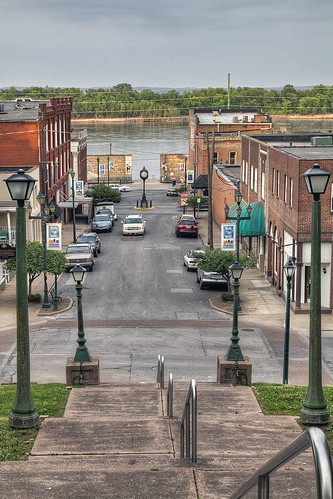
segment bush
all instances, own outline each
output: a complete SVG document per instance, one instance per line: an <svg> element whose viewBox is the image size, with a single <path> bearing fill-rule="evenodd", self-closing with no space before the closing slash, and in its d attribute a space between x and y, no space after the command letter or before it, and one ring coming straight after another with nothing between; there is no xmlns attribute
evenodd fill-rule
<svg viewBox="0 0 333 499"><path fill-rule="evenodd" d="M223 302L232 301L233 301L234 298L233 295L232 295L228 293L222 293L221 295L221 299Z"/></svg>
<svg viewBox="0 0 333 499"><path fill-rule="evenodd" d="M41 301L41 295L39 294L33 294L28 296L28 302L35 303L40 303Z"/></svg>

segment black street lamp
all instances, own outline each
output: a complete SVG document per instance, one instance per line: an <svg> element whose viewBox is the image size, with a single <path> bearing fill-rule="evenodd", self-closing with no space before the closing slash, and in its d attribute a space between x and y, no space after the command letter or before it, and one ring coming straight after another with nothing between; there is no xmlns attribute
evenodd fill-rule
<svg viewBox="0 0 333 499"><path fill-rule="evenodd" d="M110 182L109 175L110 170L109 163L110 158L108 155L107 158L107 172L108 178L107 176L108 180L108 187Z"/></svg>
<svg viewBox="0 0 333 499"><path fill-rule="evenodd" d="M75 195L74 182L75 172L72 168L69 173L72 179L71 189L72 191L72 202L73 220L73 243L76 243L76 226L75 207Z"/></svg>
<svg viewBox="0 0 333 499"><path fill-rule="evenodd" d="M311 249L311 280L310 313L309 350L309 374L308 389L307 393L300 416L303 423L308 424L327 424L330 420L330 411L328 410L322 386L322 369L321 346L321 278L320 274L321 258L321 208L320 195L324 194L330 177L331 173L320 167L320 164L314 164L312 168L307 171L303 174L309 193L313 195L312 210Z"/></svg>
<svg viewBox="0 0 333 499"><path fill-rule="evenodd" d="M100 159L101 158L97 157L97 182L99 186L100 181L100 177L99 166Z"/></svg>
<svg viewBox="0 0 333 499"><path fill-rule="evenodd" d="M293 260L290 256L288 262L283 266L287 282L286 310L285 327L284 352L283 373L283 384L288 384L288 376L289 354L289 347L290 325L290 300L291 282L295 272L296 266L293 261Z"/></svg>
<svg viewBox="0 0 333 499"><path fill-rule="evenodd" d="M17 201L16 216L16 297L17 319L17 388L16 395L11 412L9 416L9 426L20 429L36 427L40 418L36 412L31 393L30 378L30 357L29 334L28 303L27 278L26 239L26 211L23 203L30 198L35 183L35 179L25 173L23 169L19 169L17 173L5 180L8 189L12 199Z"/></svg>
<svg viewBox="0 0 333 499"><path fill-rule="evenodd" d="M42 232L43 259L43 268L44 290L44 297L42 305L42 308L50 308L51 306L48 297L47 271L46 245L46 223L54 217L55 206L53 202L45 206L45 196L40 192L36 197L37 200L41 208L41 216L31 216L32 208L29 202L27 206L27 210L29 214L29 219L36 219L41 220Z"/></svg>
<svg viewBox="0 0 333 499"><path fill-rule="evenodd" d="M78 321L78 336L77 340L78 345L73 362L91 362L92 358L85 344L86 340L84 334L83 318L82 305L82 283L84 275L86 271L82 266L77 265L71 270L74 280L76 283L75 287L77 292L77 299Z"/></svg>
<svg viewBox="0 0 333 499"><path fill-rule="evenodd" d="M143 181L143 191L142 195L141 206L142 208L146 208L147 207L147 203L145 187L145 181L147 180L148 176L148 172L144 166L140 172L140 177Z"/></svg>
<svg viewBox="0 0 333 499"><path fill-rule="evenodd" d="M233 312L233 320L232 335L230 339L232 343L229 347L225 359L228 361L243 361L244 359L240 347L238 343L240 339L239 337L238 324L238 311L239 289L240 283L239 283L244 267L237 262L236 262L229 267L234 281L233 286L234 291Z"/></svg>

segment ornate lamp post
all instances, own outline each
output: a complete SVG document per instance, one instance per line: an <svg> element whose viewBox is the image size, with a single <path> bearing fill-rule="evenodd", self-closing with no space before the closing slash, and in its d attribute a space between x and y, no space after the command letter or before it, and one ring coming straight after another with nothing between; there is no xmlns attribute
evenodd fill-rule
<svg viewBox="0 0 333 499"><path fill-rule="evenodd" d="M109 162L110 158L111 157L107 156L107 170L108 174L107 172L108 177L107 175L108 181L108 187L110 182L109 176L110 168Z"/></svg>
<svg viewBox="0 0 333 499"><path fill-rule="evenodd" d="M301 413L301 419L304 424L327 424L330 419L330 411L328 410L322 387L322 370L321 347L321 279L320 275L321 257L321 208L320 195L324 194L330 177L331 173L320 167L320 164L314 164L312 168L307 171L303 174L309 193L313 195L312 210L311 251L311 281L310 314L309 349L309 376L308 389Z"/></svg>
<svg viewBox="0 0 333 499"><path fill-rule="evenodd" d="M290 256L288 262L283 266L287 282L286 310L285 327L284 352L283 375L283 384L288 384L288 375L289 353L289 346L290 324L290 300L291 282L295 272L296 266L293 261Z"/></svg>
<svg viewBox="0 0 333 499"><path fill-rule="evenodd" d="M239 340L238 329L238 310L239 288L240 284L239 281L242 275L244 268L237 261L229 267L234 281L233 286L234 290L233 313L233 320L232 335L230 339L232 343L229 347L225 359L228 361L243 361L244 359L239 345L238 344Z"/></svg>
<svg viewBox="0 0 333 499"><path fill-rule="evenodd" d="M140 172L140 177L143 181L143 191L142 195L141 206L142 208L146 208L147 207L147 203L145 187L145 181L147 180L148 176L148 172L144 166L143 168Z"/></svg>
<svg viewBox="0 0 333 499"><path fill-rule="evenodd" d="M99 186L100 181L100 177L99 166L100 159L98 155L97 160L97 182Z"/></svg>
<svg viewBox="0 0 333 499"><path fill-rule="evenodd" d="M31 393L30 380L30 357L29 334L28 307L27 276L26 243L26 214L24 202L30 198L35 183L35 179L25 173L23 169L19 169L17 173L5 180L8 189L12 199L17 201L16 216L16 297L17 319L17 388L15 400L9 418L9 426L21 429L34 427L38 425L39 417L36 412Z"/></svg>
<svg viewBox="0 0 333 499"><path fill-rule="evenodd" d="M78 345L73 362L91 362L92 358L85 344L86 340L84 334L83 318L82 307L82 289L83 287L81 283L86 272L85 268L84 268L79 265L77 265L71 270L74 280L76 283L75 287L77 292L77 299L78 321L78 336L77 340Z"/></svg>
<svg viewBox="0 0 333 499"><path fill-rule="evenodd" d="M54 203L51 202L49 206L47 204L45 207L45 196L40 192L36 197L37 200L41 208L41 216L31 216L32 208L29 202L27 206L27 210L29 214L29 219L36 219L41 220L42 232L43 258L43 266L44 288L44 297L42 305L42 308L50 308L51 306L48 297L47 271L46 246L46 223L53 218L53 216L55 209Z"/></svg>
<svg viewBox="0 0 333 499"><path fill-rule="evenodd" d="M252 208L250 204L247 206L247 210L248 216L241 216L242 211L241 204L242 198L243 196L238 188L235 195L235 200L238 206L236 211L238 216L234 217L230 217L229 215L229 208L227 204L226 204L224 209L227 220L228 219L231 221L236 221L236 262L239 262L239 256L240 236L240 222L244 220L250 220L251 212L252 212ZM238 298L238 309L240 312L241 308Z"/></svg>
<svg viewBox="0 0 333 499"><path fill-rule="evenodd" d="M69 173L72 179L71 189L72 191L72 202L73 220L73 243L76 243L76 227L75 208L75 195L74 182L75 172L72 168Z"/></svg>

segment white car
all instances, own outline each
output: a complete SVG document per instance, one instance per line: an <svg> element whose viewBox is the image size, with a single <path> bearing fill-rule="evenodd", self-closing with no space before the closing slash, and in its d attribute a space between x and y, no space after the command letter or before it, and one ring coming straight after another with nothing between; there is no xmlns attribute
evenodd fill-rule
<svg viewBox="0 0 333 499"><path fill-rule="evenodd" d="M184 256L184 266L188 268L187 269L188 271L193 270L197 270L197 259L192 255L195 253L199 253L203 254L204 252L204 250L197 249L195 250L191 250L187 253Z"/></svg>
<svg viewBox="0 0 333 499"><path fill-rule="evenodd" d="M123 235L143 235L145 231L145 226L146 222L143 219L141 215L130 215L125 218L125 220L121 223L123 223L122 232Z"/></svg>
<svg viewBox="0 0 333 499"><path fill-rule="evenodd" d="M119 186L119 191L122 192L128 192L132 189L128 186L126 185L123 185Z"/></svg>

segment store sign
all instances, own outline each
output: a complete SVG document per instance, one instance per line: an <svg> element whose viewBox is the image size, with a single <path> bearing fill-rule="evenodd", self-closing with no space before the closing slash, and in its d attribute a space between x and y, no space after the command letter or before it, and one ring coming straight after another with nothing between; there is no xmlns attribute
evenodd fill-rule
<svg viewBox="0 0 333 499"><path fill-rule="evenodd" d="M60 223L48 223L50 224L46 224L47 234L47 249L61 251L62 249L62 236L61 238L62 232L61 233L62 228L62 224Z"/></svg>

